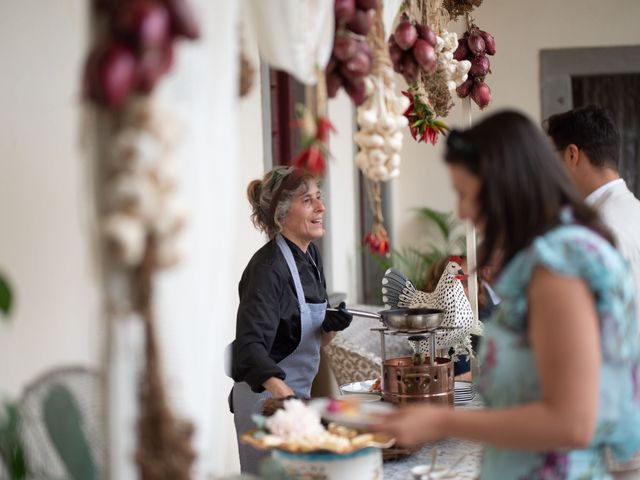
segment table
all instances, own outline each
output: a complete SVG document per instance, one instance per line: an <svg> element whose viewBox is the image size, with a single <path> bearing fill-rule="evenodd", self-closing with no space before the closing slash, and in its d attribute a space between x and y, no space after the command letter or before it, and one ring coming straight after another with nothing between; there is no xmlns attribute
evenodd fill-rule
<svg viewBox="0 0 640 480"><path fill-rule="evenodd" d="M384 480L408 480L413 478L410 471L414 467L420 465L430 465L434 448L438 450L436 465L442 467L450 467L459 459L464 456L463 460L452 470L455 475L450 478L462 480L473 480L479 477L480 466L482 458L482 446L475 442L453 439L446 439L436 442L432 442L424 445L418 451L404 459L387 461L383 465ZM484 407L478 395L467 405L454 407L462 409L476 409Z"/></svg>

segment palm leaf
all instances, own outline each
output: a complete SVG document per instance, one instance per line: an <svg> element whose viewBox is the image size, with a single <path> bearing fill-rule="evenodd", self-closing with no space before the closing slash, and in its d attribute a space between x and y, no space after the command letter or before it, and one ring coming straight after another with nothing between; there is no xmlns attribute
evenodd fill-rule
<svg viewBox="0 0 640 480"><path fill-rule="evenodd" d="M416 209L420 217L435 224L438 228L445 242L448 242L453 225L452 224L452 215L449 213L442 212L426 207L422 207Z"/></svg>
<svg viewBox="0 0 640 480"><path fill-rule="evenodd" d="M427 207L415 208L420 220L436 225L439 234L436 239L431 238L427 247L421 250L415 247L405 247L397 249L392 249L389 256L383 257L372 255L383 271L391 267L395 268L401 271L415 284L418 289L424 290L427 276L432 265L441 259L455 253L466 254L466 237L463 233L455 234L460 224L456 217L451 212L443 212Z"/></svg>

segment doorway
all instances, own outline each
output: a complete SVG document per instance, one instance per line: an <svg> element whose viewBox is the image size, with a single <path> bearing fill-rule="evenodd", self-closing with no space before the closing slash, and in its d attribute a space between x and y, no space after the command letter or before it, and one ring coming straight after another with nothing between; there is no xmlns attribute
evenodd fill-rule
<svg viewBox="0 0 640 480"><path fill-rule="evenodd" d="M625 47L608 47L541 50L542 118L574 108L591 104L609 109L620 131L619 173L636 197L640 196L640 46L629 46Z"/></svg>

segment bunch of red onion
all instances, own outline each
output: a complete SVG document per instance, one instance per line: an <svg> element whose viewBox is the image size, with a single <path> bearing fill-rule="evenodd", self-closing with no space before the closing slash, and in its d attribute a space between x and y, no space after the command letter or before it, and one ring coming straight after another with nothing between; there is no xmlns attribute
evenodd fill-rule
<svg viewBox="0 0 640 480"><path fill-rule="evenodd" d="M199 36L199 27L194 13L186 0L94 0L94 6L97 13L104 17L107 32L101 43L95 47L89 56L85 71L85 95L94 102L111 107L120 107L133 92L148 93L153 89L160 77L171 69L173 62L173 42L178 36L196 40Z"/></svg>
<svg viewBox="0 0 640 480"><path fill-rule="evenodd" d="M326 69L327 94L331 98L335 97L341 86L358 106L362 104L366 97L364 78L370 73L372 64L372 51L365 38L372 27L373 17L380 0L335 0L336 30L332 54Z"/></svg>
<svg viewBox="0 0 640 480"><path fill-rule="evenodd" d="M421 25L412 19L404 12L395 30L388 40L390 57L395 71L403 75L407 84L411 85L417 81L421 71L432 75L437 69L437 54L436 50L437 36L429 26Z"/></svg>
<svg viewBox="0 0 640 480"><path fill-rule="evenodd" d="M472 25L470 28L458 42L458 47L454 53L454 58L459 61L463 60L467 60L471 61L471 67L469 71L467 80L457 87L456 91L460 98L465 98L470 95L474 102L478 105L480 109L484 109L491 101L491 91L488 85L484 81L487 74L491 73L490 66L490 62L488 56L494 55L496 51L495 45L495 41L492 35L487 32L480 30L476 25Z"/></svg>

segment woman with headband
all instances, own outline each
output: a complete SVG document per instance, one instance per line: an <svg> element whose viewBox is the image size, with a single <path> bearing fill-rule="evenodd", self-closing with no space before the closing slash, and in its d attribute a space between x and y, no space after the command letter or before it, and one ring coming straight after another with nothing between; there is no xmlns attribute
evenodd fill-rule
<svg viewBox="0 0 640 480"><path fill-rule="evenodd" d="M252 221L270 240L254 255L245 269L239 285L240 302L237 315L236 334L232 350L232 376L235 382L230 398L230 402L238 437L255 426L250 415L259 413L259 406L264 399L290 397L309 398L312 383L319 368L320 348L332 340L336 332L349 326L352 317L344 308L343 302L336 311L327 312L327 294L322 262L318 249L312 242L323 237L325 208L317 179L308 172L290 167L278 167L266 174L262 180L253 180L246 191L252 207ZM265 453L238 441L242 473L258 474L258 464Z"/></svg>

